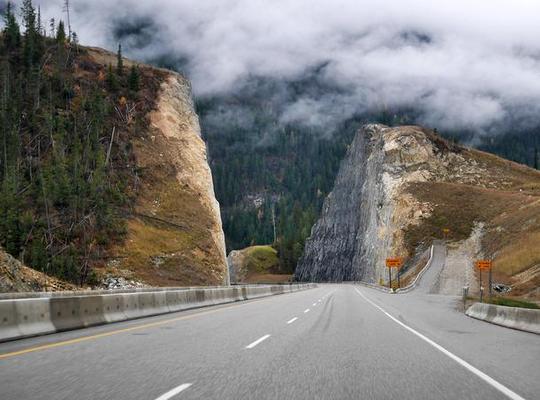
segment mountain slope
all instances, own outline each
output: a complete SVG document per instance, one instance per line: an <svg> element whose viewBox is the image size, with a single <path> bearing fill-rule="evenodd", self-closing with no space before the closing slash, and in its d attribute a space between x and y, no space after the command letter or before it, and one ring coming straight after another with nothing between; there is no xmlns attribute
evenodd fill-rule
<svg viewBox="0 0 540 400"><path fill-rule="evenodd" d="M68 39L61 24L55 29L55 38L47 37L38 24L32 2L27 2L24 9L25 33L21 34L15 18L10 13L0 44L0 242L8 253L37 270L75 284L99 286L106 277L125 277L143 284L164 285L220 284L228 281L224 241L219 208L214 195L212 179L188 80L176 73L136 63L101 49L84 47Z"/></svg>
<svg viewBox="0 0 540 400"><path fill-rule="evenodd" d="M383 125L366 125L357 134L342 165L333 190L325 201L321 218L314 226L296 273L297 279L322 281L359 280L378 282L386 280L385 257L396 256L410 259L437 238L446 238L458 246L476 231L479 237L479 248L475 254L469 254L469 263L475 257L494 257L497 278L509 281L519 272L536 268L540 262L540 249L530 242L540 231L540 172L477 150L468 149L445 140L428 130L417 126L408 126L391 128ZM519 256L525 243L529 250L526 254ZM509 266L519 258L519 265L512 270ZM443 229L450 229L446 235Z"/></svg>

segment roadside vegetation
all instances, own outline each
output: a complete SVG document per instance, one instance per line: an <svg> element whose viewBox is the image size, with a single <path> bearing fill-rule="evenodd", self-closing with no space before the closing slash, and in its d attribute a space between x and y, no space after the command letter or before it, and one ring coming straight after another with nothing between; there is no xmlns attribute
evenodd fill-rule
<svg viewBox="0 0 540 400"><path fill-rule="evenodd" d="M540 309L540 307L535 303L530 302L522 300L508 298L500 297L492 297L488 302L492 304L511 307L516 307L532 309Z"/></svg>

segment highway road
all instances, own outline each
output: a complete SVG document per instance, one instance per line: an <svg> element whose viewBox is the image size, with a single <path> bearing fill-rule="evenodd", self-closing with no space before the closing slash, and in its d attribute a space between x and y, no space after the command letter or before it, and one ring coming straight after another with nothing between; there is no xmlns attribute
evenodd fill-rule
<svg viewBox="0 0 540 400"><path fill-rule="evenodd" d="M228 305L171 314L0 344L0 399L39 399L232 399L540 399L540 336L512 330L468 318L457 310L458 298L417 293L394 295L351 284L321 285L315 289Z"/></svg>

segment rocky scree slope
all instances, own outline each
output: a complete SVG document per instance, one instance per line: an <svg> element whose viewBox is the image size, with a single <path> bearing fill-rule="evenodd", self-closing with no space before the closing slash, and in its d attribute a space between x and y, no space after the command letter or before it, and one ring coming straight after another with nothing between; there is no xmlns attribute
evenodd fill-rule
<svg viewBox="0 0 540 400"><path fill-rule="evenodd" d="M534 246L534 238L540 238L540 172L480 151L469 149L444 140L432 131L418 126L389 127L377 124L371 124L363 127L356 135L341 166L334 188L325 201L321 217L314 226L295 274L297 279L305 281L352 281L361 280L375 283L386 282L385 257L398 256L411 261L415 255L425 252L433 239L446 239L457 248L474 234L479 243L474 253L469 253L466 261L470 263L476 257L490 257L494 258L496 279L514 284L517 293L534 291L539 285L540 246ZM527 278L522 283L517 276L526 271ZM443 229L451 230L445 236Z"/></svg>

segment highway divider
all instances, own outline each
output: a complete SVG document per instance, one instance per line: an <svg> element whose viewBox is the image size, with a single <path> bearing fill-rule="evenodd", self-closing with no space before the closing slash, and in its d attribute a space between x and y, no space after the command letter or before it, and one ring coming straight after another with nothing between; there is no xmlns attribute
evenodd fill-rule
<svg viewBox="0 0 540 400"><path fill-rule="evenodd" d="M176 288L149 290L139 290L118 292L112 291L96 294L89 293L68 295L50 294L47 298L45 293L29 298L0 299L0 342L82 328L109 323L180 311L202 307L222 304L299 291L316 287L316 284L288 284L286 285L255 285L200 288Z"/></svg>
<svg viewBox="0 0 540 400"><path fill-rule="evenodd" d="M475 303L467 309L465 313L470 317L506 327L533 333L540 334L540 310L515 307L510 307L484 303Z"/></svg>

